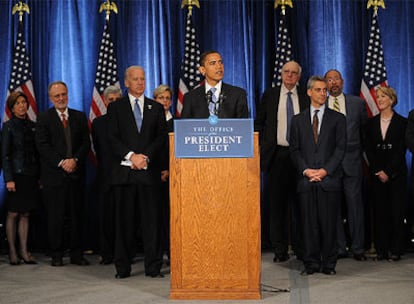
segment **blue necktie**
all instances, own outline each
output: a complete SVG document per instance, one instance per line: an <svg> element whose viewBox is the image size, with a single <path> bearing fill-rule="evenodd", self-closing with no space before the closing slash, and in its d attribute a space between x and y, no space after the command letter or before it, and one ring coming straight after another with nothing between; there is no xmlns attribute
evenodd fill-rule
<svg viewBox="0 0 414 304"><path fill-rule="evenodd" d="M211 101L212 101L209 105L209 110L211 115L216 115L216 108L217 98L215 94L215 93L217 89L214 87L213 86L210 90L211 94L212 92L212 97Z"/></svg>
<svg viewBox="0 0 414 304"><path fill-rule="evenodd" d="M141 110L138 103L138 99L135 99L134 110L134 115L137 128L140 133L140 131L142 123L142 119Z"/></svg>
<svg viewBox="0 0 414 304"><path fill-rule="evenodd" d="M287 126L286 139L289 143L290 133L291 121L294 114L293 104L292 97L291 99L292 92L289 91L287 94L286 106L287 122Z"/></svg>

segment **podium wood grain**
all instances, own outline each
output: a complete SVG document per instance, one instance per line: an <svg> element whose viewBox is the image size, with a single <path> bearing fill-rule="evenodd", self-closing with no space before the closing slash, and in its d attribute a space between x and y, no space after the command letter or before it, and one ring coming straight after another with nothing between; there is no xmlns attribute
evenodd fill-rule
<svg viewBox="0 0 414 304"><path fill-rule="evenodd" d="M255 134L254 158L227 158L179 159L174 157L174 136L170 133L170 186L171 204L170 208L171 248L171 284L170 299L260 299L260 267L261 263L260 226L260 175L257 134Z"/></svg>

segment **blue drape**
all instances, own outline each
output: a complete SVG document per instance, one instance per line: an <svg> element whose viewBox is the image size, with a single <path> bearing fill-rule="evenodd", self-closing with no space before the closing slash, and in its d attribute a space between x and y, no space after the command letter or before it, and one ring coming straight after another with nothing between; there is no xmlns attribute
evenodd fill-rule
<svg viewBox="0 0 414 304"><path fill-rule="evenodd" d="M32 12L25 19L26 38L31 59L34 85L39 110L44 112L50 105L47 95L47 84L59 78L68 84L70 106L88 113L92 96L99 46L104 26L104 13L98 14L99 6L104 0L26 0ZM225 64L225 81L247 89L251 117L255 116L255 106L264 90L271 85L274 59L276 26L279 16L279 10L274 10L274 0L200 0L201 9L194 8L193 19L198 35L201 50L216 49L222 53ZM330 68L337 68L343 73L346 93L359 94L365 55L367 49L370 21L372 10L366 10L367 0L302 0L293 2L295 8L287 10L287 19L292 38L295 57L303 68L302 84L311 74L322 74ZM185 10L181 10L181 0L117 0L119 15L111 14L111 31L118 59L118 71L122 86L124 69L133 64L142 65L146 71L147 81L146 96L152 96L152 90L162 82L177 88L184 43ZM385 1L386 10L379 9L379 22L382 34L389 84L395 88L399 96L398 112L405 116L414 105L413 71L414 67L414 2L402 0ZM15 1L0 0L0 70L2 74L0 81L0 109L4 109L11 63L12 50L17 30L17 17L11 15L11 9Z"/></svg>

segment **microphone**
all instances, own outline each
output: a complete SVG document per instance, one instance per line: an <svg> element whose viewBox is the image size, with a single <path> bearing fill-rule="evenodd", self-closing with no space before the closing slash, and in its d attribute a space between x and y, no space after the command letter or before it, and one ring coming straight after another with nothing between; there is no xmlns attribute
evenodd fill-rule
<svg viewBox="0 0 414 304"><path fill-rule="evenodd" d="M212 101L212 92L209 90L206 94L205 98L206 96L207 105L209 106Z"/></svg>
<svg viewBox="0 0 414 304"><path fill-rule="evenodd" d="M220 92L219 98L217 103L218 105L218 111L216 106L216 111L219 112L220 112L222 104L225 101L226 97L226 96L221 93ZM218 116L218 113L217 114Z"/></svg>

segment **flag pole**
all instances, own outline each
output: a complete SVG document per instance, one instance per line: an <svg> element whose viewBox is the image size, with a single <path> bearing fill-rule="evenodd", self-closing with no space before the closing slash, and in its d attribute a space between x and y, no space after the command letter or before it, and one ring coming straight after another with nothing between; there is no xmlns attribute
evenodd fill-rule
<svg viewBox="0 0 414 304"><path fill-rule="evenodd" d="M117 6L115 2L110 2L112 1L108 0L107 1L101 4L99 9L99 13L100 13L105 10L106 12L106 18L105 16L106 21L109 21L111 12L112 11L116 14L118 14L118 10Z"/></svg>
<svg viewBox="0 0 414 304"><path fill-rule="evenodd" d="M374 8L374 15L376 16L378 11L378 7L383 7L381 8L385 9L385 5L384 0L368 0L367 7L368 10L372 5Z"/></svg>
<svg viewBox="0 0 414 304"><path fill-rule="evenodd" d="M12 9L12 13L13 15L17 13L18 11L19 15L19 22L21 23L23 20L23 15L26 11L27 14L30 14L30 10L29 6L21 1L20 1L14 5Z"/></svg>
<svg viewBox="0 0 414 304"><path fill-rule="evenodd" d="M288 7L293 8L293 4L292 1L294 0L275 0L274 6L275 10L278 6L281 6L281 9L282 15L285 15L286 11L286 6L290 6Z"/></svg>
<svg viewBox="0 0 414 304"><path fill-rule="evenodd" d="M371 242L370 244L371 246L368 252L367 256L375 260L378 258L377 253L375 247L374 224L375 226L374 219L374 214L373 207L371 204L370 208L371 226ZM378 10L378 7L383 7L381 8L385 9L385 5L384 0L368 0L367 5L367 10L369 10L372 6L374 11L373 15L373 19L377 17Z"/></svg>
<svg viewBox="0 0 414 304"><path fill-rule="evenodd" d="M181 9L182 9L186 6L188 6L188 16L192 16L192 12L193 6L197 6L195 7L200 8L199 0L183 0L182 2Z"/></svg>

